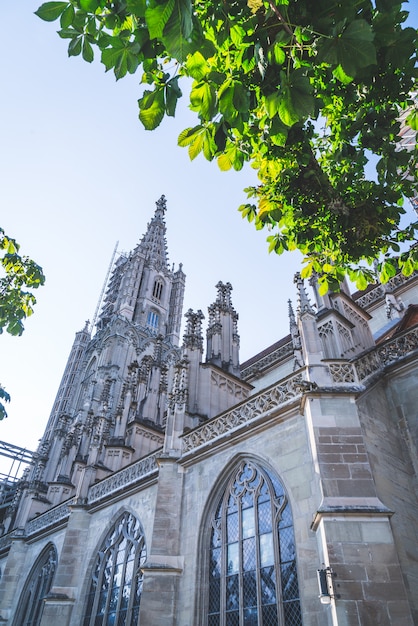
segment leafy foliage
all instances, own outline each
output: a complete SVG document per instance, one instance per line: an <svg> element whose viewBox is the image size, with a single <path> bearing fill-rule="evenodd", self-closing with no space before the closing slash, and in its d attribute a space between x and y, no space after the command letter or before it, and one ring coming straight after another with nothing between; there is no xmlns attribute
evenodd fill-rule
<svg viewBox="0 0 418 626"><path fill-rule="evenodd" d="M39 8L36 15L47 21L60 20L59 36L69 40L68 55L81 55L91 63L96 45L104 65L119 79L142 68L142 83L147 86L139 100L139 118L147 130L155 129L166 115L175 115L177 99L181 96L180 79L191 78L190 109L197 114L197 124L181 132L178 143L187 148L191 159L202 153L207 160L216 160L221 170L241 169L247 161L257 171L260 185L247 189L249 202L239 208L243 215L259 229L269 228L269 249L278 253L298 248L304 255L303 275L320 274L322 289L335 288L346 274L360 286L373 279L372 260L380 257L380 279L387 280L393 268L392 256L400 254L398 264L405 274L418 268L418 249L415 245L418 221L403 227L403 199L413 197L417 170L417 151L402 148L400 116L411 129L417 130L418 112L412 94L416 88L417 31L404 25L408 14L398 0L232 0L226 3L207 0L71 0L64 2L48 2ZM375 163L376 176L367 169L368 161Z"/></svg>
<svg viewBox="0 0 418 626"><path fill-rule="evenodd" d="M4 405L2 401L6 402L10 402L10 396L6 391L2 385L0 383L0 421L8 416Z"/></svg>
<svg viewBox="0 0 418 626"><path fill-rule="evenodd" d="M21 335L24 330L23 320L33 313L33 307L36 302L35 296L28 289L33 290L44 284L45 280L41 267L28 257L19 255L19 245L16 241L5 234L4 230L0 228L0 328L0 335L4 328L12 335Z"/></svg>

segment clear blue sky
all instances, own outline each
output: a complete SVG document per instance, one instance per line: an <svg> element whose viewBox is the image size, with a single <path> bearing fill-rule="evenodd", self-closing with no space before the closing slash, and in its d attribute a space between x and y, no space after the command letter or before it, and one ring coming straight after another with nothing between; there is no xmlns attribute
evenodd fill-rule
<svg viewBox="0 0 418 626"><path fill-rule="evenodd" d="M129 251L137 244L153 214L156 200L164 193L167 199L167 234L170 262L182 263L187 277L185 307L206 311L216 296L215 284L220 280L233 284L233 301L240 318L241 362L288 333L287 301L290 297L296 306L293 276L300 266L296 254L279 257L267 254L266 232L257 232L235 210L246 199L243 188L256 181L254 171L220 173L215 163L208 163L201 157L190 163L186 149L176 147L178 132L196 122L185 106L175 120L166 120L157 132L145 132L137 118L140 73L117 82L98 61L89 66L79 58L67 58L67 43L55 34L59 23L47 24L33 14L42 1L8 2L2 8L3 29L0 44L3 89L0 104L0 225L21 244L21 252L34 258L43 267L47 277L46 286L38 291L35 315L28 320L22 338L0 335L0 381L12 396L8 419L0 423L0 439L35 450L49 415L74 336L94 313L115 244L119 240L119 250Z"/></svg>

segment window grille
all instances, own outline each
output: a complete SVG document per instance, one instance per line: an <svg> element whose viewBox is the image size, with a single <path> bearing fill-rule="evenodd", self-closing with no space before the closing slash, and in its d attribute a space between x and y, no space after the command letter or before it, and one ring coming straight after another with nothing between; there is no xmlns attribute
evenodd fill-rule
<svg viewBox="0 0 418 626"><path fill-rule="evenodd" d="M84 620L84 626L137 626L139 622L139 611L143 580L143 575L140 568L146 560L146 549L143 529L138 519L128 513L124 513L119 519L107 536L97 556L93 568L91 584L87 600L87 607Z"/></svg>
<svg viewBox="0 0 418 626"><path fill-rule="evenodd" d="M209 588L206 626L302 626L296 566L295 544L291 511L287 497L280 482L266 470L249 461L243 461L236 470L220 500L211 522L209 557Z"/></svg>

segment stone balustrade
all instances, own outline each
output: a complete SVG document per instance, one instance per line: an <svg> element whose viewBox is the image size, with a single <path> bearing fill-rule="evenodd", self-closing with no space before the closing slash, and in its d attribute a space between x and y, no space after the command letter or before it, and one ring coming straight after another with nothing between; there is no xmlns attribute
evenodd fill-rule
<svg viewBox="0 0 418 626"><path fill-rule="evenodd" d="M183 445L183 453L185 454L218 438L227 435L260 416L274 409L278 409L293 401L302 394L300 383L303 382L301 373L298 373L263 391L232 409L211 420L182 437Z"/></svg>
<svg viewBox="0 0 418 626"><path fill-rule="evenodd" d="M121 490L131 486L145 477L158 472L157 458L162 452L158 451L134 463L104 479L89 488L88 496L87 500L88 504L92 504L100 500Z"/></svg>

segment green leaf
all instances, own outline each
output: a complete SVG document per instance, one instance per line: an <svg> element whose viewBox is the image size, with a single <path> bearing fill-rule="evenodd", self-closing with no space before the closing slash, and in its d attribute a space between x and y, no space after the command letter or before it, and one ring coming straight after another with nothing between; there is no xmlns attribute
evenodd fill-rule
<svg viewBox="0 0 418 626"><path fill-rule="evenodd" d="M233 100L233 104L237 112L243 113L248 112L250 106L250 102L249 93L246 87L245 88L241 82L236 81L234 84Z"/></svg>
<svg viewBox="0 0 418 626"><path fill-rule="evenodd" d="M167 0L167 1L152 7L148 7L145 12L145 16L151 39L157 38L161 38L165 27L174 9L175 4L175 0Z"/></svg>
<svg viewBox="0 0 418 626"><path fill-rule="evenodd" d="M280 94L277 90L265 97L265 107L267 114L270 119L274 117L277 113L279 109L280 101Z"/></svg>
<svg viewBox="0 0 418 626"><path fill-rule="evenodd" d="M88 62L92 62L94 58L94 54L93 49L91 45L88 41L86 37L84 37L82 48L82 57L84 60Z"/></svg>
<svg viewBox="0 0 418 626"><path fill-rule="evenodd" d="M45 21L53 21L57 19L64 11L68 7L68 2L63 2L53 1L42 4L35 13L40 18Z"/></svg>
<svg viewBox="0 0 418 626"><path fill-rule="evenodd" d="M191 128L187 128L181 132L178 138L178 146L185 147L191 144L197 134L201 131L202 127L201 125Z"/></svg>
<svg viewBox="0 0 418 626"><path fill-rule="evenodd" d="M232 168L238 171L242 169L244 161L244 156L237 146L233 143L229 143L224 153L218 157L217 161L219 167L222 171L226 171Z"/></svg>
<svg viewBox="0 0 418 626"><path fill-rule="evenodd" d="M206 60L200 52L201 51L196 51L195 53L189 56L187 60L185 65L189 76L193 78L198 81L202 80L207 73L209 68Z"/></svg>
<svg viewBox="0 0 418 626"><path fill-rule="evenodd" d="M281 65L285 62L286 58L286 54L283 46L278 43L274 43L268 50L268 59L271 64Z"/></svg>
<svg viewBox="0 0 418 626"><path fill-rule="evenodd" d="M418 131L418 109L414 108L414 109L406 118L406 124L411 127L414 131Z"/></svg>
<svg viewBox="0 0 418 626"><path fill-rule="evenodd" d="M206 81L202 81L193 85L190 95L191 109L198 112L200 117L205 120L211 120L215 112L216 94L214 87Z"/></svg>
<svg viewBox="0 0 418 626"><path fill-rule="evenodd" d="M235 46L240 47L244 38L246 34L245 30L240 26L236 24L230 29L230 34L231 40Z"/></svg>
<svg viewBox="0 0 418 626"><path fill-rule="evenodd" d="M181 90L178 85L178 81L179 77L177 76L168 81L166 84L165 103L166 101L166 112L168 116L175 116L175 112L178 100L182 95Z"/></svg>
<svg viewBox="0 0 418 626"><path fill-rule="evenodd" d="M198 133L200 134L195 135L192 142L190 143L188 152L190 160L194 160L202 150L203 148L204 141L204 137L203 133Z"/></svg>
<svg viewBox="0 0 418 626"><path fill-rule="evenodd" d="M138 102L140 111L139 112L139 118L146 130L153 130L159 126L164 116L165 112L164 93L163 89L158 89L160 90L150 91L146 90L142 98Z"/></svg>
<svg viewBox="0 0 418 626"><path fill-rule="evenodd" d="M68 50L68 56L79 56L82 50L82 43L83 39L82 36L79 36L75 38L69 43Z"/></svg>
<svg viewBox="0 0 418 626"><path fill-rule="evenodd" d="M359 69L372 65L377 63L375 47L373 43L374 35L372 28L364 19L357 19L348 24L348 25L342 33L338 33L334 38L323 40L319 46L317 61L321 63L324 62L336 67L340 64L347 76L356 76Z"/></svg>
<svg viewBox="0 0 418 626"><path fill-rule="evenodd" d="M162 40L169 54L180 62L184 62L189 54L203 47L205 40L201 37L199 29L194 29L193 19L192 0L175 0L174 8L168 21L165 27Z"/></svg>
<svg viewBox="0 0 418 626"><path fill-rule="evenodd" d="M288 79L286 76L283 80L282 88L279 94L278 112L281 120L286 126L291 126L301 120L314 115L315 109L314 97L312 93L313 89L308 78L305 74L303 70L295 70Z"/></svg>
<svg viewBox="0 0 418 626"><path fill-rule="evenodd" d="M99 0L79 0L80 6L80 8L84 11L89 13L93 13L97 10L100 5Z"/></svg>
<svg viewBox="0 0 418 626"><path fill-rule="evenodd" d="M145 17L146 4L147 4L146 0L127 0L126 4L128 12L138 17Z"/></svg>
<svg viewBox="0 0 418 626"><path fill-rule="evenodd" d="M333 76L343 84L346 85L352 82L353 81L353 77L347 75L341 65L340 63L333 71Z"/></svg>
<svg viewBox="0 0 418 626"><path fill-rule="evenodd" d="M60 24L63 29L68 28L73 22L75 15L75 11L73 5L69 4L62 14L61 13Z"/></svg>

